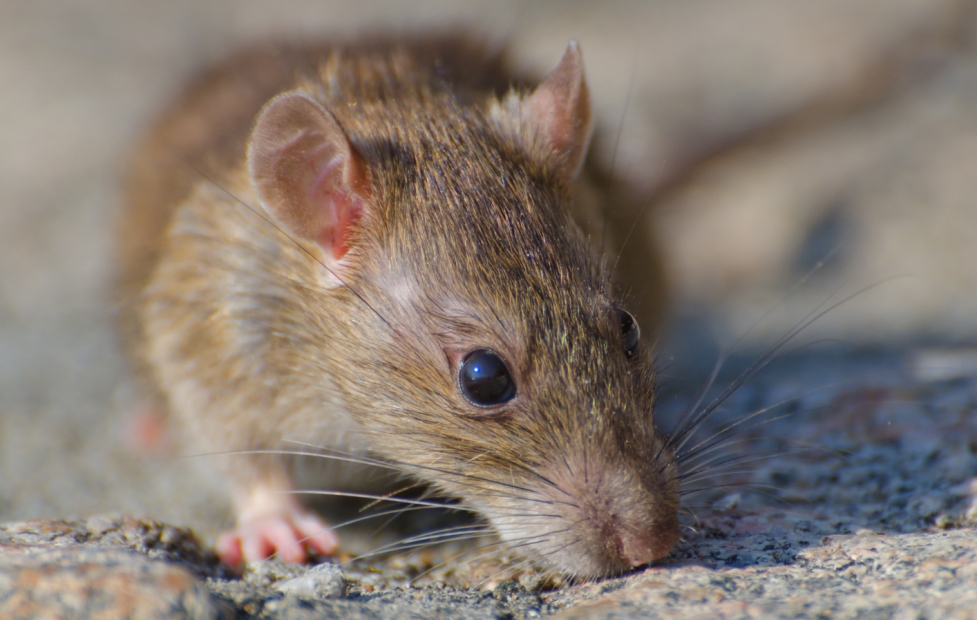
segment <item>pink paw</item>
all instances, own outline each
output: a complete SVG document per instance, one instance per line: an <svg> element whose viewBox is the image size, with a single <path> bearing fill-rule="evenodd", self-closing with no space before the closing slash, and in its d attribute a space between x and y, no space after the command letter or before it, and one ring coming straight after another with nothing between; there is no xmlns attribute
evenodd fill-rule
<svg viewBox="0 0 977 620"><path fill-rule="evenodd" d="M308 512L303 511L284 515L280 514L261 516L240 524L233 530L219 536L216 545L217 554L224 563L233 567L240 566L242 559L246 563L256 562L275 556L287 563L301 563L307 561L307 549L323 555L334 555L338 549L338 541L334 533L316 516Z"/></svg>

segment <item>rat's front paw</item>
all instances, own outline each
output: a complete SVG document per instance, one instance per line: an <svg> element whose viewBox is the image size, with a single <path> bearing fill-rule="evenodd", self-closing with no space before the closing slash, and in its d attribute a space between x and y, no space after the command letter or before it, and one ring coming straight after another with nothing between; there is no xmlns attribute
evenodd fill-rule
<svg viewBox="0 0 977 620"><path fill-rule="evenodd" d="M334 555L338 549L338 541L334 533L316 516L309 512L302 510L283 514L265 515L242 522L233 530L219 536L216 545L217 554L225 564L236 568L242 562L251 563L275 556L287 563L301 563L307 560L307 549L323 555Z"/></svg>

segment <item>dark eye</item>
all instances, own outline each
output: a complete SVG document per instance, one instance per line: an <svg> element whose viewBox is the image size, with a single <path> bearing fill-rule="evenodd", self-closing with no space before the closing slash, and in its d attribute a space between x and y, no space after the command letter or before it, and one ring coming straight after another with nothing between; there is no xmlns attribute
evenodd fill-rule
<svg viewBox="0 0 977 620"><path fill-rule="evenodd" d="M503 360L496 354L488 350L477 350L468 354L461 367L459 382L463 393L473 404L481 406L489 406L501 404L509 400L515 396L515 385Z"/></svg>
<svg viewBox="0 0 977 620"><path fill-rule="evenodd" d="M621 324L622 339L626 356L629 358L633 357L640 341L640 330L636 321L632 315L625 311L619 309L618 312Z"/></svg>

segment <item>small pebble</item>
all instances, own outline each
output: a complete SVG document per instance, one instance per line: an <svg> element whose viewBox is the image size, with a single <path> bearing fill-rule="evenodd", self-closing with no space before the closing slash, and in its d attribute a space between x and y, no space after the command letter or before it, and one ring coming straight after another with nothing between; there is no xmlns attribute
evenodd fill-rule
<svg viewBox="0 0 977 620"><path fill-rule="evenodd" d="M338 565L330 563L324 563L313 567L300 576L278 582L273 588L283 593L314 598L337 598L345 595L347 584L343 571Z"/></svg>

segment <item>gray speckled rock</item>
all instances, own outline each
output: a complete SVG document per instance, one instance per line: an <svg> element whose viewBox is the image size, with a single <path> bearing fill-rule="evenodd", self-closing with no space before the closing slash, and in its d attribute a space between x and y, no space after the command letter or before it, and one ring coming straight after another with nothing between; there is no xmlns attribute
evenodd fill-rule
<svg viewBox="0 0 977 620"><path fill-rule="evenodd" d="M200 578L229 576L231 572L220 563L213 551L202 546L194 534L188 529L159 523L153 520L116 515L100 515L85 519L41 519L0 525L0 544L18 546L23 549L86 546L137 551L152 559L159 559L183 567Z"/></svg>
<svg viewBox="0 0 977 620"><path fill-rule="evenodd" d="M712 569L696 564L652 569L619 581L611 594L605 594L609 584L594 584L558 596L575 601L555 617L564 618L596 618L674 617L715 620L758 617L771 618L821 617L842 618L888 617L911 618L973 618L977 611L977 530L970 529L936 534L881 535L866 531L851 535L825 538L819 545L799 552L791 565L756 565L740 568Z"/></svg>
<svg viewBox="0 0 977 620"><path fill-rule="evenodd" d="M314 598L335 598L345 595L347 584L342 569L338 565L330 563L323 563L308 570L303 575L279 582L275 585L275 589L287 595L304 596Z"/></svg>
<svg viewBox="0 0 977 620"><path fill-rule="evenodd" d="M125 618L142 619L183 619L204 620L235 617L232 607L211 594L201 579L175 563L151 559L140 553L124 549L100 547L94 545L45 543L32 545L0 544L0 617L13 620L35 618L68 618L82 620Z"/></svg>

